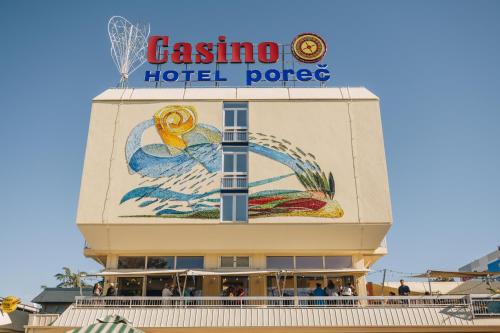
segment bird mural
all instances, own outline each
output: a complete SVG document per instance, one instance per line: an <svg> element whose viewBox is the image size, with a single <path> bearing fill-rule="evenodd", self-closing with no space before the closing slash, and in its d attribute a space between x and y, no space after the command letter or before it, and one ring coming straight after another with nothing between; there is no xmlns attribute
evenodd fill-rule
<svg viewBox="0 0 500 333"><path fill-rule="evenodd" d="M215 127L207 124L199 123L196 108L188 105L168 105L155 113L152 119L145 120L133 128L128 137L125 149L125 155L130 174L140 174L142 180L139 186L127 192L121 199L121 204L134 200L143 211L140 215L150 217L216 219L220 217L220 178L222 162L222 132ZM297 216L338 218L343 216L344 212L335 198L335 182L332 172L326 174L319 166L314 155L306 152L285 139L262 133L249 133L249 152L265 157L288 167L290 172L248 183L248 187L257 190L249 195L248 204L249 219L268 216ZM305 189L278 189L258 191L259 186L275 182L288 177L295 177ZM142 145L142 138L145 131L155 126L159 141L156 143Z"/></svg>

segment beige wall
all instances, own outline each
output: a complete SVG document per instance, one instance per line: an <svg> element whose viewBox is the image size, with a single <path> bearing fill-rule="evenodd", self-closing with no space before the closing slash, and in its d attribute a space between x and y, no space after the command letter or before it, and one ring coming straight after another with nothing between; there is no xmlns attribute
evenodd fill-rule
<svg viewBox="0 0 500 333"><path fill-rule="evenodd" d="M117 253L197 253L274 253L293 254L304 253L317 254L374 253L390 227L392 220L378 99L364 89L353 93L340 89L289 89L286 96L283 89L266 89L244 90L235 97L229 89L185 90L182 95L176 90L145 90L107 91L93 102L77 218L77 224L89 244L89 255ZM161 184L165 179L150 179L129 171L125 151L126 143L131 132L139 123L152 118L156 111L167 105L188 105L196 107L199 122L222 129L222 100L249 100L249 132L260 133L290 142L290 147L297 147L315 157L317 163L325 173L332 172L336 183L336 194L334 199L344 212L342 217L298 216L275 216L254 218L245 224L221 224L218 219L179 219L154 217L151 207L139 207L146 199L119 202L126 192L141 186ZM275 161L250 152L249 172L250 182L292 173L291 169ZM305 190L297 178L293 175L279 181L250 189L250 194L269 189ZM141 145L163 143L152 126L143 132ZM220 185L220 174L216 174L211 185L201 189L200 193ZM180 192L180 186L167 187ZM318 96L314 100L306 96Z"/></svg>

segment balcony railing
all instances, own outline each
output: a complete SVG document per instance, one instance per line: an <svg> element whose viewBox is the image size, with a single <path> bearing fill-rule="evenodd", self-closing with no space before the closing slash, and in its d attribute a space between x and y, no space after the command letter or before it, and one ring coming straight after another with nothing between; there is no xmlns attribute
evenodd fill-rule
<svg viewBox="0 0 500 333"><path fill-rule="evenodd" d="M471 295L469 301L473 310L473 314L476 316L496 316L500 317L500 293L495 295Z"/></svg>
<svg viewBox="0 0 500 333"><path fill-rule="evenodd" d="M74 306L79 308L88 307L155 307L194 308L223 308L228 307L251 308L378 308L430 308L434 307L459 308L470 310L472 315L479 316L500 316L500 295L493 296L483 295L444 295L442 296L414 296L400 297L396 296L340 297L76 297Z"/></svg>
<svg viewBox="0 0 500 333"><path fill-rule="evenodd" d="M247 129L224 129L223 136L223 142L229 143L232 142L247 142L248 140L248 133Z"/></svg>
<svg viewBox="0 0 500 333"><path fill-rule="evenodd" d="M246 189L248 188L248 184L247 175L225 175L222 177L221 184L221 188L224 189Z"/></svg>

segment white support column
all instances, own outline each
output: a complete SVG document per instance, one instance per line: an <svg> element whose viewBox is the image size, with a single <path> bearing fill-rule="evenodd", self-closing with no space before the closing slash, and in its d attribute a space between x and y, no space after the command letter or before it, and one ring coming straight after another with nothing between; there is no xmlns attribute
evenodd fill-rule
<svg viewBox="0 0 500 333"><path fill-rule="evenodd" d="M111 254L107 256L105 270L111 269L116 269L118 266L118 256L116 255L111 255ZM104 291L105 296L110 283L114 283L115 284L115 288L118 288L117 281L117 277L105 277L104 279L104 283L103 287Z"/></svg>
<svg viewBox="0 0 500 333"><path fill-rule="evenodd" d="M363 275L356 278L355 285L358 296L367 296L366 281L366 275ZM365 269L365 263L363 255L354 255L352 256L353 264L353 268L360 269Z"/></svg>

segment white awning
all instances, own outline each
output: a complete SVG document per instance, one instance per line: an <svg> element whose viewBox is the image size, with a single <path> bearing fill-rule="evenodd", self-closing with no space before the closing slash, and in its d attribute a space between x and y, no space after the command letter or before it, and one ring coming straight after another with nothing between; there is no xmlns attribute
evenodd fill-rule
<svg viewBox="0 0 500 333"><path fill-rule="evenodd" d="M293 275L316 274L338 274L342 275L353 274L363 274L369 271L368 269L298 269L276 270L224 270L220 269L214 270L200 270L178 269L157 269L153 270L110 270L84 275L87 276L120 276L124 277L143 276L175 275L188 276L240 276L263 275Z"/></svg>
<svg viewBox="0 0 500 333"><path fill-rule="evenodd" d="M185 269L164 269L160 270L159 269L155 270L140 270L136 271L128 270L109 270L96 273L87 274L84 276L132 276L155 275L167 275L184 274L189 271Z"/></svg>
<svg viewBox="0 0 500 333"><path fill-rule="evenodd" d="M493 277L494 276L499 276L500 272L491 272L487 271L479 272L464 272L448 271L428 270L427 272L422 274L414 275L411 277L420 278L456 278L454 277L461 278L484 278L489 276Z"/></svg>
<svg viewBox="0 0 500 333"><path fill-rule="evenodd" d="M185 275L194 276L238 276L259 275L263 275L278 274L282 271L276 270L247 270L243 271L239 270L189 270Z"/></svg>
<svg viewBox="0 0 500 333"><path fill-rule="evenodd" d="M281 271L282 274L293 275L318 274L338 274L342 275L353 274L364 274L370 271L369 269L363 268L348 268L346 269L293 269L285 270Z"/></svg>

